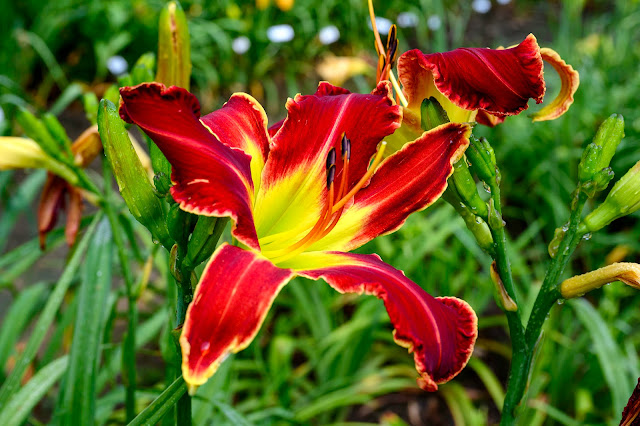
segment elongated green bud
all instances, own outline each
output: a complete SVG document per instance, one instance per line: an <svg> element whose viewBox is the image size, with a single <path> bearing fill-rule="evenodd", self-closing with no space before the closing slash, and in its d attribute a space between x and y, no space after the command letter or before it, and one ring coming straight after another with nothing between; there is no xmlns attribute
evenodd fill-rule
<svg viewBox="0 0 640 426"><path fill-rule="evenodd" d="M186 248L189 240L189 237L197 219L197 216L180 209L180 206L176 203L171 206L167 215L167 227L170 235L181 248Z"/></svg>
<svg viewBox="0 0 640 426"><path fill-rule="evenodd" d="M464 204L452 187L448 187L445 191L442 196L443 199L453 206L456 211L463 219L467 228L474 236L479 246L486 252L492 256L494 253L494 242L489 228L486 222L481 217L474 214L469 207Z"/></svg>
<svg viewBox="0 0 640 426"><path fill-rule="evenodd" d="M155 54L148 52L150 53L143 54L138 60L131 71L131 75L134 86L145 82L149 82L154 81L154 72L156 61Z"/></svg>
<svg viewBox="0 0 640 426"><path fill-rule="evenodd" d="M464 156L454 164L454 171L452 175L448 180L448 183L453 186L464 204L468 206L475 214L483 218L487 218L488 212L487 206L484 200L481 199L478 193L476 183L471 174L465 157Z"/></svg>
<svg viewBox="0 0 640 426"><path fill-rule="evenodd" d="M446 112L440 104L434 97L423 99L421 106L421 127L426 131L430 130L442 124L448 123L450 121Z"/></svg>
<svg viewBox="0 0 640 426"><path fill-rule="evenodd" d="M599 206L585 218L579 229L580 233L593 232L599 230L616 219L631 214L640 208L640 160L615 184L603 203Z"/></svg>
<svg viewBox="0 0 640 426"><path fill-rule="evenodd" d="M624 120L622 116L618 114L613 114L605 120L599 128L592 142L585 149L579 167L579 178L581 182L586 182L594 178L597 173L608 167L615 152L624 135Z"/></svg>
<svg viewBox="0 0 640 426"><path fill-rule="evenodd" d="M69 138L65 129L54 115L50 113L43 114L42 120L50 134L57 143L58 147L65 152L66 155L73 157L71 149L71 141Z"/></svg>
<svg viewBox="0 0 640 426"><path fill-rule="evenodd" d="M189 241L187 253L183 263L184 266L190 269L194 269L198 265L206 260L213 254L221 235L229 220L228 218L219 218L215 217L199 216L192 235Z"/></svg>
<svg viewBox="0 0 640 426"><path fill-rule="evenodd" d="M190 41L186 17L179 3L175 2L169 2L163 9L160 15L159 22L159 31L158 54L156 81L164 84L167 86L175 85L189 90L191 70L190 47Z"/></svg>
<svg viewBox="0 0 640 426"><path fill-rule="evenodd" d="M499 184L499 174L496 166L496 162L494 150L485 138L478 138L472 135L470 138L470 144L465 153L470 163L471 168L481 181L482 180L488 184L497 179Z"/></svg>
<svg viewBox="0 0 640 426"><path fill-rule="evenodd" d="M120 118L116 106L108 100L101 100L98 112L98 127L106 155L110 163L121 193L129 209L134 217L150 231L154 240L159 242L169 250L174 244L169 235L165 221L161 200L157 198L145 170L138 157L126 131L124 123Z"/></svg>
<svg viewBox="0 0 640 426"><path fill-rule="evenodd" d="M87 118L91 123L93 125L97 124L97 117L98 111L99 101L95 93L91 92L88 92L84 94L82 99L85 112Z"/></svg>
<svg viewBox="0 0 640 426"><path fill-rule="evenodd" d="M37 118L30 112L22 107L18 112L16 119L23 129L26 135L40 145L43 151L53 158L69 164L71 159L66 153L65 151L51 134L43 122Z"/></svg>

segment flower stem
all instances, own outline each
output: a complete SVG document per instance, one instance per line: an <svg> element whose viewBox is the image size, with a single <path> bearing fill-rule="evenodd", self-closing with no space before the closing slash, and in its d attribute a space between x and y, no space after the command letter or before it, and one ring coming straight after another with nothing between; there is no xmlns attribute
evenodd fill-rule
<svg viewBox="0 0 640 426"><path fill-rule="evenodd" d="M514 350L511 369L507 385L507 390L503 410L501 425L513 425L517 416L516 410L523 398L527 385L532 362L537 343L540 337L542 327L551 308L561 296L557 288L558 281L566 266L571 255L579 243L582 237L578 230L583 209L587 199L587 195L578 189L572 207L568 228L558 249L556 256L551 262L540 290L536 299L529 319L524 337L524 342L522 349L514 344Z"/></svg>
<svg viewBox="0 0 640 426"><path fill-rule="evenodd" d="M488 184L490 185L492 203L500 223L496 224L489 220L490 229L494 243L494 257L499 275L507 293L516 304L518 304L518 300L508 257L506 235L502 219L501 196L499 184L495 179ZM519 310L513 311L504 310L507 320L511 338L514 356L524 347L524 329L521 320Z"/></svg>

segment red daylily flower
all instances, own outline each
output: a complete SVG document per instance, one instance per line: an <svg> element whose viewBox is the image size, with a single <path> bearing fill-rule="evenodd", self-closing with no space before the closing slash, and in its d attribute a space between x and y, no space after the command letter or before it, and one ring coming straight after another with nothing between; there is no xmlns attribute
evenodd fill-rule
<svg viewBox="0 0 640 426"><path fill-rule="evenodd" d="M173 166L171 194L184 210L202 215L231 217L234 223L232 233L243 247L222 244L212 256L203 273L188 311L180 339L183 357L182 371L192 393L212 375L227 355L242 350L253 340L279 290L296 275L325 281L339 292L372 294L383 300L395 329L395 341L413 352L421 388L432 391L456 375L468 362L477 334L477 316L465 301L450 297L433 298L398 270L382 262L378 255L346 254L379 235L399 229L410 213L426 208L443 193L453 165L467 148L470 129L467 124L449 123L429 131L383 161L384 143L378 144L401 124L401 109L392 101L389 82L382 82L370 95L355 94L323 82L313 96L297 96L287 102L288 117L268 130L266 113L257 101L247 94L234 94L222 108L201 118L198 100L185 90L153 83L122 89L120 113L125 121L139 125L157 144Z"/></svg>
<svg viewBox="0 0 640 426"><path fill-rule="evenodd" d="M418 50L413 50L403 53L398 60L398 76L408 103L403 112L403 126L394 137L400 137L398 143L409 140L422 133L420 126L420 105L425 98L434 97L443 106L452 122L469 122L474 121L491 126L501 123L506 116L518 114L527 109L529 98L540 104L543 100L546 89L543 72L543 60L552 65L561 78L562 88L554 100L532 116L534 122L554 119L565 113L573 102L573 96L579 84L579 74L550 48L540 48L534 35L530 34L521 44L507 49L469 48L459 48L449 52L425 54Z"/></svg>

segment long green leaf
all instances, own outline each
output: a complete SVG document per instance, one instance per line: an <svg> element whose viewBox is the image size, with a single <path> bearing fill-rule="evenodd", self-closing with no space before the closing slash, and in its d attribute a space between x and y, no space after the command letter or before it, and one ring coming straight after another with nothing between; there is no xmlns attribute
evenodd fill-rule
<svg viewBox="0 0 640 426"><path fill-rule="evenodd" d="M86 250L102 214L98 213L87 230L61 276L47 302L36 324L23 353L17 361L15 366L5 381L0 389L0 410L4 407L11 396L15 393L26 370L34 358L42 342L54 319L56 313L62 302L67 290L73 279L79 266L84 253Z"/></svg>
<svg viewBox="0 0 640 426"><path fill-rule="evenodd" d="M87 260L84 265L83 277L78 296L78 307L70 356L70 362L65 381L63 404L62 424L92 424L94 420L96 395L96 388L97 370L100 357L100 346L104 321L104 308L108 294L111 288L113 248L111 227L105 218L99 225L87 253Z"/></svg>
<svg viewBox="0 0 640 426"><path fill-rule="evenodd" d="M47 289L44 283L37 283L28 287L20 292L12 303L10 308L3 320L3 325L0 331L0 365L6 365L7 360L16 344L19 337L29 323L35 313L41 308L43 301L43 297Z"/></svg>
<svg viewBox="0 0 640 426"><path fill-rule="evenodd" d="M69 360L68 356L64 356L55 360L39 370L20 391L15 394L0 413L0 424L4 426L18 426L22 424L36 405L53 385L57 382L66 370L68 365Z"/></svg>
<svg viewBox="0 0 640 426"><path fill-rule="evenodd" d="M186 391L186 384L181 375L168 387L146 408L131 422L130 421L129 426L148 425L154 425L164 416L166 412L176 404L180 398Z"/></svg>
<svg viewBox="0 0 640 426"><path fill-rule="evenodd" d="M623 364L625 358L620 347L618 347L615 340L601 315L598 312L589 302L583 299L577 299L571 303L572 308L574 309L579 319L588 331L593 340L593 348L596 354L606 382L611 393L611 400L613 407L613 412L621 413L626 404L629 396L632 393L634 385L629 379L626 373L626 369Z"/></svg>

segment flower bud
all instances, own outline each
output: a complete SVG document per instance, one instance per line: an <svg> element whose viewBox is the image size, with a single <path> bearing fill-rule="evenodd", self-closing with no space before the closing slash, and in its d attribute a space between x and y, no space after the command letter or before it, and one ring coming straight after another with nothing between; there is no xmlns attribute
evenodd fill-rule
<svg viewBox="0 0 640 426"><path fill-rule="evenodd" d="M189 89L191 70L190 47L190 41L186 17L180 5L176 2L169 2L163 9L160 15L159 22L159 36L156 81L169 86L173 85Z"/></svg>
<svg viewBox="0 0 640 426"><path fill-rule="evenodd" d="M440 104L434 97L423 99L421 106L421 126L423 130L428 131L442 124L448 123L450 121L446 112Z"/></svg>
<svg viewBox="0 0 640 426"><path fill-rule="evenodd" d="M621 140L624 136L624 120L622 116L618 114L613 114L602 123L595 136L592 143L587 146L584 151L579 166L579 178L581 182L587 182L593 178L595 174L608 167L613 156Z"/></svg>
<svg viewBox="0 0 640 426"><path fill-rule="evenodd" d="M95 93L91 92L88 92L83 95L82 99L85 112L87 118L89 122L93 125L97 125L97 117L99 102L97 97Z"/></svg>
<svg viewBox="0 0 640 426"><path fill-rule="evenodd" d="M18 112L16 119L23 129L26 135L38 144L47 155L63 162L68 162L70 158L65 149L51 134L43 122L35 117L32 113L22 107Z"/></svg>
<svg viewBox="0 0 640 426"><path fill-rule="evenodd" d="M199 216L195 227L191 237L188 243L188 248L186 256L182 264L189 269L193 269L211 256L215 249L222 233L225 227L228 222L228 218L209 217L205 216Z"/></svg>
<svg viewBox="0 0 640 426"><path fill-rule="evenodd" d="M134 149L125 128L124 123L120 118L114 104L107 100L101 100L98 114L98 125L105 152L110 163L121 193L132 215L151 232L153 239L159 242L168 249L174 244L170 237L165 223L163 210L161 202L156 196L147 174Z"/></svg>
<svg viewBox="0 0 640 426"><path fill-rule="evenodd" d="M192 231L198 216L187 212L179 208L181 207L176 203L171 206L167 215L167 219L166 221L169 234L181 248L187 246L191 232Z"/></svg>
<svg viewBox="0 0 640 426"><path fill-rule="evenodd" d="M590 291L601 287L606 284L617 281L620 281L630 286L640 290L640 265L635 263L615 263L585 274L575 276L562 282L560 286L560 291L564 299L579 297Z"/></svg>
<svg viewBox="0 0 640 426"><path fill-rule="evenodd" d="M616 219L634 212L640 208L640 160L615 184L603 203L599 206L585 218L578 231L584 233L597 231L611 222Z"/></svg>
<svg viewBox="0 0 640 426"><path fill-rule="evenodd" d="M455 191L449 186L445 191L442 196L443 199L453 206L456 211L463 219L467 228L471 231L480 247L488 254L493 255L494 253L494 242L489 228L486 222L481 217L474 214L469 207L464 204Z"/></svg>
<svg viewBox="0 0 640 426"><path fill-rule="evenodd" d="M134 66L131 72L131 76L134 86L145 82L149 82L154 81L154 75L153 71L156 65L156 61L155 54L148 52L150 53L143 54L138 60Z"/></svg>
<svg viewBox="0 0 640 426"><path fill-rule="evenodd" d="M464 156L454 164L454 169L453 173L448 180L448 182L455 190L464 204L470 208L474 214L487 219L488 211L485 201L480 198L475 181L470 173L466 159Z"/></svg>
<svg viewBox="0 0 640 426"><path fill-rule="evenodd" d="M498 175L494 150L485 138L478 139L478 138L472 135L470 138L470 144L465 153L470 163L471 167L479 179L487 183L494 181Z"/></svg>
<svg viewBox="0 0 640 426"><path fill-rule="evenodd" d="M32 140L27 138L13 137L0 137L0 170L18 169L25 168L44 168L61 177L72 184L76 184L78 179L74 172L65 165L52 158L43 150L39 144Z"/></svg>

